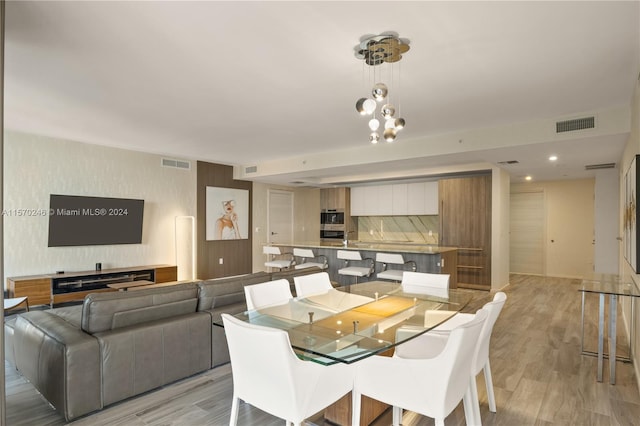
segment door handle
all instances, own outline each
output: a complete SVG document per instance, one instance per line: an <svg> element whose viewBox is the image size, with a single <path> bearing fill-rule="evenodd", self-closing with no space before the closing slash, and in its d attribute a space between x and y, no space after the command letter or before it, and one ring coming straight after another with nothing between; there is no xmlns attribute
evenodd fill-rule
<svg viewBox="0 0 640 426"><path fill-rule="evenodd" d="M271 232L271 235L276 235L279 234L275 232Z"/></svg>

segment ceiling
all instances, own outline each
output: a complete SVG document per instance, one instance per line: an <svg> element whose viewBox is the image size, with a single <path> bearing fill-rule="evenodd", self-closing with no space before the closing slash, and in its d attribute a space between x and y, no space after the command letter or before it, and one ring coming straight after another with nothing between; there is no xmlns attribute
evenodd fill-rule
<svg viewBox="0 0 640 426"><path fill-rule="evenodd" d="M325 185L435 173L472 164L499 165L509 171L514 182L532 174L534 180L571 179L594 176L584 165L619 162L629 131L630 106L640 69L640 2L597 2L203 2L101 2L6 2L5 65L5 127L13 130L170 156L259 169L255 179L274 182ZM355 111L355 102L370 91L370 73L352 51L363 35L395 31L412 46L393 73L399 84L391 85L407 124L393 144L369 145L366 121ZM559 136L545 128L562 119L595 115L597 129ZM551 153L559 156L558 162L548 162ZM514 159L518 164L500 165Z"/></svg>

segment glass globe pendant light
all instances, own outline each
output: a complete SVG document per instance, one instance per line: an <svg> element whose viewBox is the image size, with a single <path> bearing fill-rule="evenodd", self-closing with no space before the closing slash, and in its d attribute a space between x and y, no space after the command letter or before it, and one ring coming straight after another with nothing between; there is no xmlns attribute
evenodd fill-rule
<svg viewBox="0 0 640 426"><path fill-rule="evenodd" d="M379 102L380 102L385 99L388 93L388 89L386 85L383 83L379 83L375 84L372 90L372 95L375 100Z"/></svg>
<svg viewBox="0 0 640 426"><path fill-rule="evenodd" d="M370 142L373 144L377 144L380 138L379 134L376 132L372 132L369 137Z"/></svg>
<svg viewBox="0 0 640 426"><path fill-rule="evenodd" d="M376 118L372 118L369 122L368 124L370 129L375 132L379 127L380 126L380 122Z"/></svg>

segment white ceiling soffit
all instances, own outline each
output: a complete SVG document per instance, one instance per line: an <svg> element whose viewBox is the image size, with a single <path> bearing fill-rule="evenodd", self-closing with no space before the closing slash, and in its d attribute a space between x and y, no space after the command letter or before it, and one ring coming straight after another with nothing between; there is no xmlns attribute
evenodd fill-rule
<svg viewBox="0 0 640 426"><path fill-rule="evenodd" d="M437 161L439 167L467 162L496 162L511 158L522 159L531 152L502 152L510 134L519 149L551 142L561 145L577 136L556 137L555 121L584 117L584 112L595 112L597 136L582 139L611 146L603 158L589 158L579 166L585 174L584 165L618 161L622 149L615 133L603 130L603 111L629 107L640 68L640 2L384 2L343 1L339 2L112 2L12 1L6 3L5 44L5 127L11 130L160 154L164 156L257 168L256 179L281 179L282 183L312 179L329 180L334 172L389 173L384 167L411 168L416 157L425 167ZM411 48L401 61L400 107L407 124L393 145L369 146L366 122L355 112L355 100L368 94L367 71L352 52L362 35L392 31L410 40ZM509 132L510 128L543 121L550 125L547 139L533 141L526 133ZM494 142L483 139L484 129L503 129ZM523 173L537 171L541 164L520 164ZM574 167L573 159L587 154L573 152L566 167ZM556 167L547 169L545 176L555 176Z"/></svg>

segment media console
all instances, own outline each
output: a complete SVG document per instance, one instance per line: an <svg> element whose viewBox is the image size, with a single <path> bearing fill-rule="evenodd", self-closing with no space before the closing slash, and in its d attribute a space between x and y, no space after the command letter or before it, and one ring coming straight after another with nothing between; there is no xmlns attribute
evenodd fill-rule
<svg viewBox="0 0 640 426"><path fill-rule="evenodd" d="M82 300L88 293L102 291L115 291L107 286L110 284L142 280L159 283L177 280L177 266L167 265L149 265L144 266L110 269L105 269L98 271L85 271L56 274L48 274L7 278L7 286L9 297L18 297L27 296L30 305L49 304L52 308L54 304L78 300Z"/></svg>

